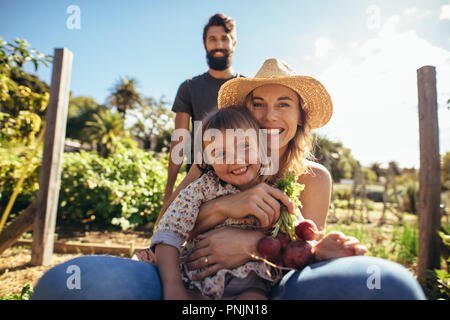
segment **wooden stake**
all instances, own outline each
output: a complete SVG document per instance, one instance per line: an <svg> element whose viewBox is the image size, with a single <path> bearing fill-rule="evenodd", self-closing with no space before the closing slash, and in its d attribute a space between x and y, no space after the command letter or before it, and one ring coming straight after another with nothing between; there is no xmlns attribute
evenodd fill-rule
<svg viewBox="0 0 450 320"><path fill-rule="evenodd" d="M440 174L439 140L438 133L437 99L436 84L436 74L435 67L431 66L425 66L417 70L418 96L419 122L420 143L419 196L418 212L419 222L418 265L418 275L419 281L423 284L425 283L427 270L431 270L436 268L440 268L440 241L437 233L440 227L440 193L441 189Z"/></svg>
<svg viewBox="0 0 450 320"><path fill-rule="evenodd" d="M60 183L60 175L62 164L63 152L69 99L70 79L73 56L72 52L65 48L60 49L55 49L54 54L53 66L49 104L46 111L46 130L44 140L44 148L39 180L39 192L36 215L33 227L33 239L31 264L36 265L47 265L51 263L54 239Z"/></svg>

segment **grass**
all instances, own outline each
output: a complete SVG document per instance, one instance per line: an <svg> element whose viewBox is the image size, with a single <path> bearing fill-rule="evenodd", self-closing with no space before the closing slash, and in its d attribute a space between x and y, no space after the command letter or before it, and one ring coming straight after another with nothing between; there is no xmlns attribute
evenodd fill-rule
<svg viewBox="0 0 450 320"><path fill-rule="evenodd" d="M399 263L407 268L414 275L416 275L418 251L418 239L419 235L417 219L415 215L404 214L402 222L397 222L396 218L390 217L390 224L377 225L379 213L376 218L371 217L372 224L364 224L357 222L349 222L348 215L348 211L337 211L338 222L327 224L327 232L334 231L341 231L346 235L356 237L368 250L366 255L377 257ZM443 299L444 300L450 300L450 277L449 272L450 259L446 260L441 256L441 269L429 270L426 284L422 286L428 299L433 300ZM441 237L447 237L447 246L450 227L449 219L444 219L441 223L442 229L446 231L440 233Z"/></svg>
<svg viewBox="0 0 450 320"><path fill-rule="evenodd" d="M378 226L374 224L370 225L353 222L349 224L330 224L327 228L327 232L332 231L340 231L348 236L352 236L358 239L360 243L366 246L368 250L366 255L373 256L397 262L409 268L414 267L417 263L418 234L417 223L404 222L400 225L387 225Z"/></svg>
<svg viewBox="0 0 450 320"><path fill-rule="evenodd" d="M26 284L22 289L20 294L9 294L2 296L0 296L0 300L29 300L33 292L33 290L30 284Z"/></svg>

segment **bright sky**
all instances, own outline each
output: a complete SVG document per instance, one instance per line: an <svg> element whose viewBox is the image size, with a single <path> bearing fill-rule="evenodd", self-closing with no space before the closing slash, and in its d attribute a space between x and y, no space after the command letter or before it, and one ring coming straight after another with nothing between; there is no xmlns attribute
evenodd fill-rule
<svg viewBox="0 0 450 320"><path fill-rule="evenodd" d="M238 43L233 59L233 68L248 77L254 76L266 58L276 57L286 61L300 74L314 76L326 86L334 101L334 114L332 120L318 132L351 148L353 155L365 165L375 162L386 163L395 159L403 167L419 166L419 145L416 70L425 65L434 65L437 71L438 104L441 154L450 151L450 110L447 104L450 94L450 1L424 0L319 0L315 1L289 0L226 0L203 0L65 1L1 0L0 5L0 35L9 43L15 38L25 38L36 50L52 55L54 48L68 47L74 54L71 88L73 96L90 96L102 104L121 75L138 79L138 91L143 95L158 98L164 95L172 102L179 85L183 80L207 71L205 53L202 43L202 30L210 15L221 11L237 20ZM50 84L51 70L44 67L36 73L43 80ZM78 6L80 14L79 29L75 23L73 11L66 12L71 5Z"/></svg>

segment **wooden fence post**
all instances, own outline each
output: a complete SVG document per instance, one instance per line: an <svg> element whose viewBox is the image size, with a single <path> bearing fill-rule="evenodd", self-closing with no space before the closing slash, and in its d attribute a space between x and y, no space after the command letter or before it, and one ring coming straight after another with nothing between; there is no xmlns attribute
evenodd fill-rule
<svg viewBox="0 0 450 320"><path fill-rule="evenodd" d="M440 243L438 233L441 215L439 210L441 185L440 178L440 166L438 124L437 107L436 74L435 67L431 66L425 66L417 70L418 98L419 123L420 143L419 196L418 210L419 224L418 255L418 279L423 284L425 283L428 269L432 270L436 268L440 268Z"/></svg>
<svg viewBox="0 0 450 320"><path fill-rule="evenodd" d="M62 164L69 98L70 80L73 56L72 52L65 48L54 50L53 67L50 94L50 100L46 112L46 129L44 139L44 147L39 180L39 193L37 201L37 209L33 226L33 239L31 264L36 265L47 265L51 263L54 241L54 232L56 221L60 184L60 176Z"/></svg>

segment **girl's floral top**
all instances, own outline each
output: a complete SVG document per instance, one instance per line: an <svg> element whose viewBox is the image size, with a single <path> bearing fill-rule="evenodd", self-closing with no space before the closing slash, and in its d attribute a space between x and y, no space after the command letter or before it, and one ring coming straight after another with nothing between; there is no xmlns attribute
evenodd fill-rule
<svg viewBox="0 0 450 320"><path fill-rule="evenodd" d="M255 272L259 277L268 281L269 283L274 284L281 279L282 274L279 269L271 267L262 261L250 261L239 267L232 269L225 269L219 270L216 274L207 277L200 281L193 280L194 275L204 270L204 269L189 271L183 261L190 253L194 245L194 240L188 240L189 234L193 229L199 212L200 207L203 203L218 197L238 193L238 189L232 185L223 183L212 171L204 174L198 179L185 188L180 193L167 210L156 227L152 237L151 246L153 249L156 244L162 243L176 247L180 253L180 265L182 278L186 285L191 289L197 288L202 294L213 299L218 299L222 297L226 283L227 275L243 279L247 277L250 272ZM249 216L242 219L228 218L225 222L215 227L216 228L227 226L248 229L259 229L259 221L253 216Z"/></svg>

